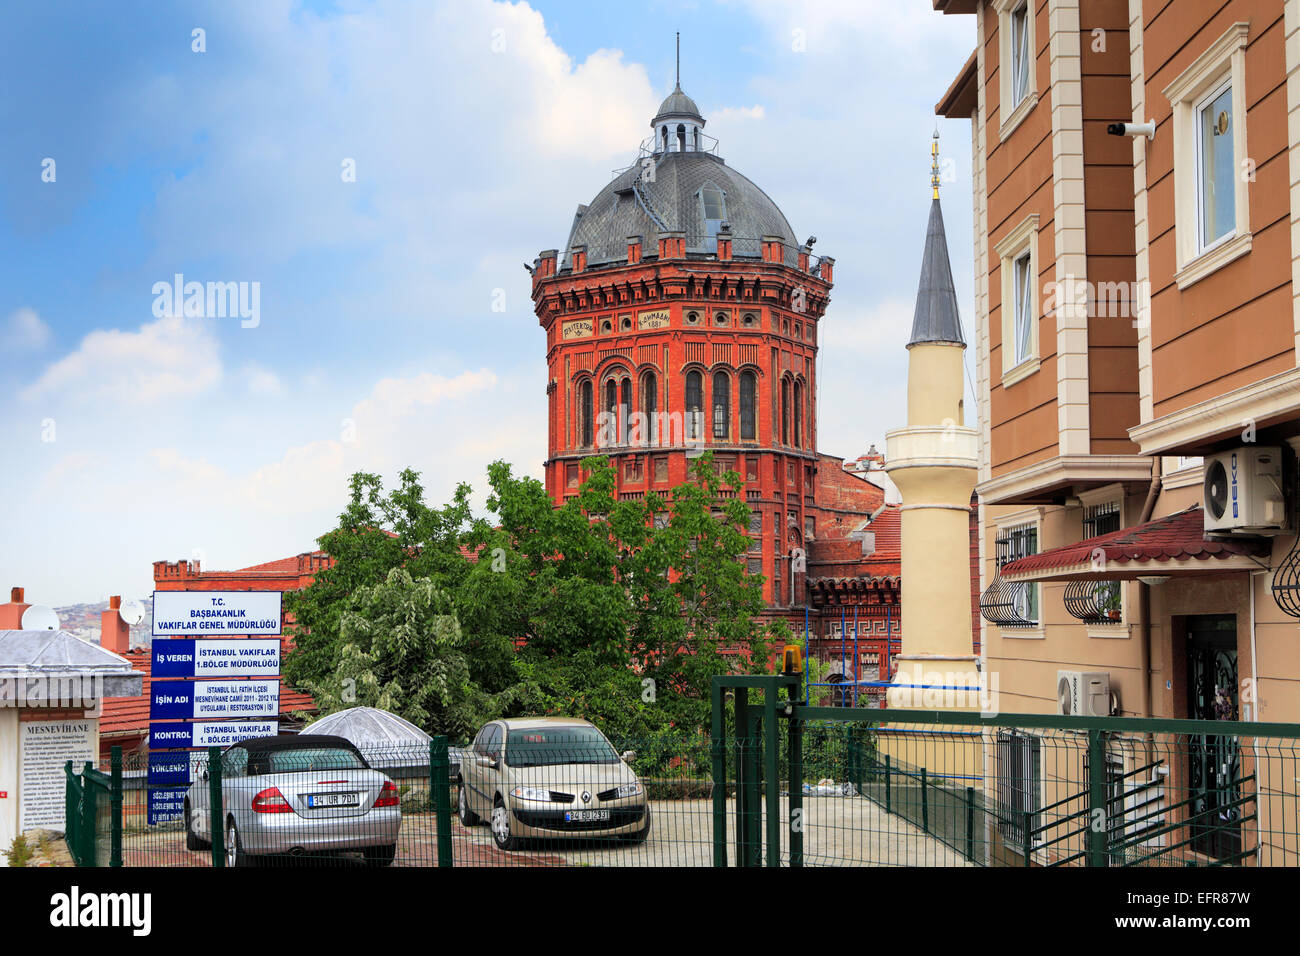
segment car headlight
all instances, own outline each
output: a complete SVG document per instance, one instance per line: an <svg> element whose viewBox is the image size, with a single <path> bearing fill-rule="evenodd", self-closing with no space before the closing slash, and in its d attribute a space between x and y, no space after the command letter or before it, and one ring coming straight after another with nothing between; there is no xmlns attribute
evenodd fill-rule
<svg viewBox="0 0 1300 956"><path fill-rule="evenodd" d="M643 791L642 785L638 782L620 785L617 789L617 798L621 799L640 795Z"/></svg>
<svg viewBox="0 0 1300 956"><path fill-rule="evenodd" d="M531 787L522 786L514 788L511 792L512 796L520 799L550 802L551 798L550 791Z"/></svg>

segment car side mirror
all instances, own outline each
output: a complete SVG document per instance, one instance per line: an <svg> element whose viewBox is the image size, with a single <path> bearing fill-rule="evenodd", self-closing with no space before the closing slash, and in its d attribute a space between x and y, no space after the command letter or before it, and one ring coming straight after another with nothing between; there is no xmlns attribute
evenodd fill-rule
<svg viewBox="0 0 1300 956"><path fill-rule="evenodd" d="M630 762L636 758L636 751L632 750L627 750L621 755L621 759L625 762Z"/></svg>

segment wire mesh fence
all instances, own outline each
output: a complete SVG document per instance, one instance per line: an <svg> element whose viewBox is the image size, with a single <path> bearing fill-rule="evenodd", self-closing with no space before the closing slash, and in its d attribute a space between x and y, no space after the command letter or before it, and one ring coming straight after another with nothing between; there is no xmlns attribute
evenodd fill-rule
<svg viewBox="0 0 1300 956"><path fill-rule="evenodd" d="M597 732L548 727L544 722L501 722L462 749L437 738L429 745L355 746L341 738L295 735L250 740L223 750L126 754L116 768L67 770L67 839L77 865L178 866L713 866L720 865L1133 866L1280 866L1300 864L1300 728L1215 722L922 714L794 706L771 730L761 725L745 736L681 734L609 741Z"/></svg>

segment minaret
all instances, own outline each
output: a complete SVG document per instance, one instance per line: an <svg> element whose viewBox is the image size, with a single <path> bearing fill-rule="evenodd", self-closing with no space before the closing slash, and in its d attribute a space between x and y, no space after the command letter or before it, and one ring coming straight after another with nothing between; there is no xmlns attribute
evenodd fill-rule
<svg viewBox="0 0 1300 956"><path fill-rule="evenodd" d="M977 661L972 648L970 531L970 501L977 477L977 430L963 426L964 362L965 345L951 271L939 195L938 131L932 143L932 198L911 335L908 362L907 425L887 433L886 471L902 493L901 596L902 644L896 676L888 693L889 706L925 709L981 710Z"/></svg>

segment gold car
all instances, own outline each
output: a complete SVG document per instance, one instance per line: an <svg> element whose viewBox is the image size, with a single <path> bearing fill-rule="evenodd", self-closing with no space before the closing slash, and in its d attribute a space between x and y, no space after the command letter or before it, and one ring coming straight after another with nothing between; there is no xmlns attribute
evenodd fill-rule
<svg viewBox="0 0 1300 956"><path fill-rule="evenodd" d="M482 727L462 762L458 802L459 819L467 828L487 819L496 845L503 850L515 849L523 838L619 837L638 844L647 838L651 822L645 788L627 763L636 755L630 751L621 755L592 723L571 717L497 720Z"/></svg>

